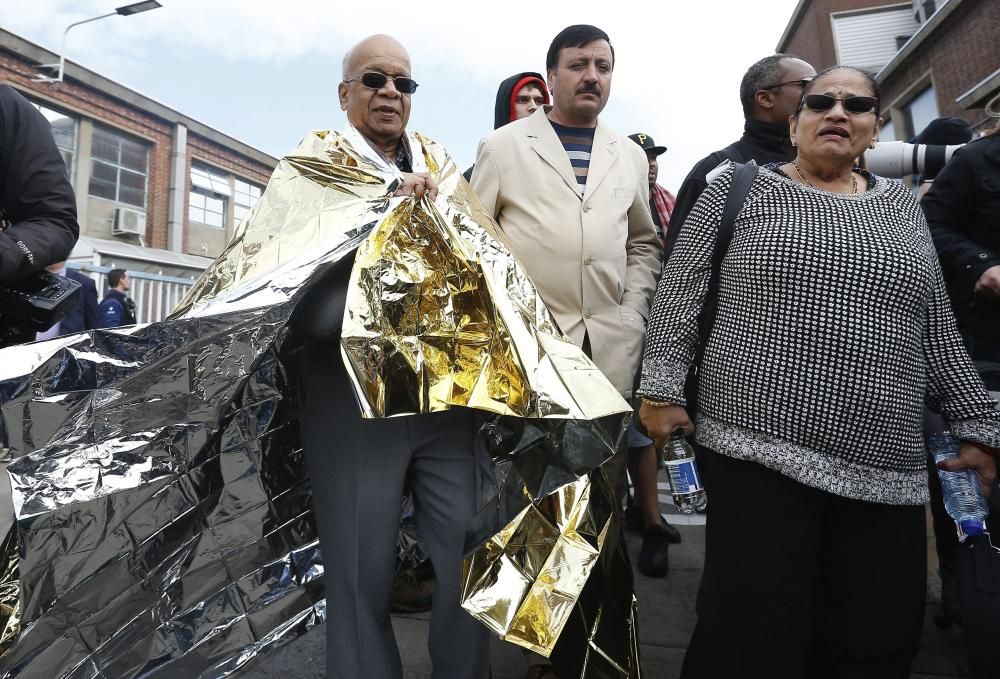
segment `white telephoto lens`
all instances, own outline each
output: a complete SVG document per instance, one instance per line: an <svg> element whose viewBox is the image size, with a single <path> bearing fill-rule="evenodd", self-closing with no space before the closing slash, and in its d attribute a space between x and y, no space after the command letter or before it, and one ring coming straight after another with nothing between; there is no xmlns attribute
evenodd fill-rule
<svg viewBox="0 0 1000 679"><path fill-rule="evenodd" d="M898 178L914 174L936 174L950 159L956 150L964 145L915 145L900 141L878 142L874 148L865 153L866 166L873 174L890 178Z"/></svg>

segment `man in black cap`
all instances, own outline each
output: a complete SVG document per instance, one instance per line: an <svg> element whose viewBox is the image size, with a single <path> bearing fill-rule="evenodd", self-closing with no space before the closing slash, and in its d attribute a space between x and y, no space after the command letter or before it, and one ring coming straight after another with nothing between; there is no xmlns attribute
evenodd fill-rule
<svg viewBox="0 0 1000 679"><path fill-rule="evenodd" d="M664 244L669 223L676 201L675 197L665 188L656 183L658 175L658 157L667 151L667 147L657 145L652 137L645 133L640 132L628 136L629 138L638 144L646 153L649 165L648 177L650 196L650 210L657 229L657 234L662 245Z"/></svg>
<svg viewBox="0 0 1000 679"><path fill-rule="evenodd" d="M632 530L642 532L643 538L637 566L640 572L649 577L665 577L668 571L668 547L670 543L680 543L682 538L677 528L669 524L660 512L657 482L659 463L653 441L635 428L635 417L627 433L629 475L632 481L633 492L625 512L625 525ZM658 157L667 151L666 146L658 146L650 135L640 132L628 136L645 151L649 165L648 177L650 210L661 245L664 243L675 201L674 196L666 189L656 183L658 172Z"/></svg>

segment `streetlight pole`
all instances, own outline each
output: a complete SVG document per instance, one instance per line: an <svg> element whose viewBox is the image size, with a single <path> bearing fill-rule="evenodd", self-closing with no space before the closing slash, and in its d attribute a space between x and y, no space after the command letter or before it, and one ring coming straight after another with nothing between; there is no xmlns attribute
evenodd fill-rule
<svg viewBox="0 0 1000 679"><path fill-rule="evenodd" d="M52 83L63 82L65 65L66 42L69 31L74 27L116 15L128 16L158 8L162 6L157 0L146 0L119 7L113 12L72 23L68 26L63 33L58 64L42 64L39 69L58 69L55 77L49 76L39 73L33 80L39 82Z"/></svg>

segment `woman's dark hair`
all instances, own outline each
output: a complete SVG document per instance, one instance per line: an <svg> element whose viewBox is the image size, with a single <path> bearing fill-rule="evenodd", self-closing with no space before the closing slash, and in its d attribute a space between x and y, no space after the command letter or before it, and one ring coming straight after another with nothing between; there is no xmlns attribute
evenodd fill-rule
<svg viewBox="0 0 1000 679"><path fill-rule="evenodd" d="M555 69L558 63L559 53L563 47L581 47L592 42L599 40L607 41L611 49L612 61L612 67L614 63L614 49L606 32L592 25L573 25L564 29L552 40L546 56L546 70L550 71Z"/></svg>
<svg viewBox="0 0 1000 679"><path fill-rule="evenodd" d="M821 71L814 77L810 81L803 89L796 111L796 116L802 110L806 96L811 93L820 79L829 74L836 71L845 70L851 71L860 75L865 79L872 91L872 96L876 98L875 111L876 119L880 114L880 89L878 83L873 75L869 72L855 67L844 65L835 65Z"/></svg>

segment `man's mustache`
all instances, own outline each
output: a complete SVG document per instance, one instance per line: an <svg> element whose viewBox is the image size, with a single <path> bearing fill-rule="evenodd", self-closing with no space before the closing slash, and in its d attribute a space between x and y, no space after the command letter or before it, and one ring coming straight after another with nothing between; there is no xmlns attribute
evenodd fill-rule
<svg viewBox="0 0 1000 679"><path fill-rule="evenodd" d="M576 93L588 93L600 96L601 92L599 86L595 83L585 83L576 89Z"/></svg>

